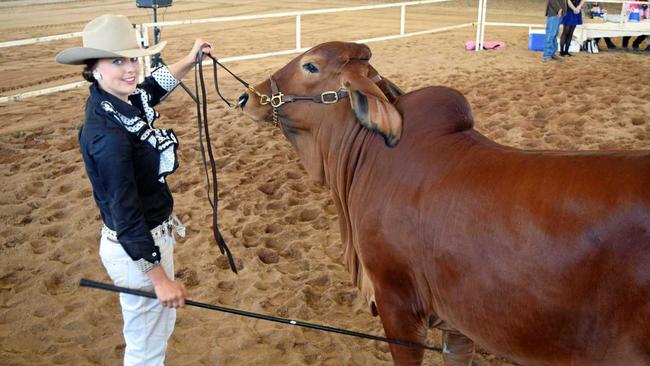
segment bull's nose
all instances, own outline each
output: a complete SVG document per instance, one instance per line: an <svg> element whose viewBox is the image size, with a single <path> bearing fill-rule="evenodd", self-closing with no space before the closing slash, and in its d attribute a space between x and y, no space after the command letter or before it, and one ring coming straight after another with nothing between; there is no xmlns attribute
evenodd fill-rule
<svg viewBox="0 0 650 366"><path fill-rule="evenodd" d="M249 96L247 92L245 92L239 97L238 102L238 106L241 108L243 108L247 102L249 98Z"/></svg>

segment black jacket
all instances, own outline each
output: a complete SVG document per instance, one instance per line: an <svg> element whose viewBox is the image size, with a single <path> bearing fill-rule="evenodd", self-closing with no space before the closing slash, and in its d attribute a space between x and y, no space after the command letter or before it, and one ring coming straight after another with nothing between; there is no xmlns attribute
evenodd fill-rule
<svg viewBox="0 0 650 366"><path fill-rule="evenodd" d="M165 180L161 178L159 170L160 152L149 143L128 130L116 116L120 115L128 119L138 120L139 124L150 129L158 115L151 107L159 103L161 98L174 88L176 81L165 67L157 70L143 81L129 98L130 104L101 89L96 83L90 86L90 95L87 101L85 113L85 122L79 132L79 142L87 174L92 185L94 198L104 223L109 228L117 232L118 240L133 260L144 259L152 263L159 263L160 253L149 231L159 225L171 215L173 208L173 198ZM174 161L175 163L176 146L174 146ZM176 166L168 174L175 170Z"/></svg>

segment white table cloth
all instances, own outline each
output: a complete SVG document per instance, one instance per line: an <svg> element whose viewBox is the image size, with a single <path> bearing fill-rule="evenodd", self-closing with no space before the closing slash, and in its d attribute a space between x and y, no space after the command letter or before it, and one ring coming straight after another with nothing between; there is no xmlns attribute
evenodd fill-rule
<svg viewBox="0 0 650 366"><path fill-rule="evenodd" d="M639 22L626 22L621 25L621 23L613 22L585 23L576 27L573 37L580 44L589 39L597 38L610 37L636 36L643 35L650 35L650 20L643 20Z"/></svg>

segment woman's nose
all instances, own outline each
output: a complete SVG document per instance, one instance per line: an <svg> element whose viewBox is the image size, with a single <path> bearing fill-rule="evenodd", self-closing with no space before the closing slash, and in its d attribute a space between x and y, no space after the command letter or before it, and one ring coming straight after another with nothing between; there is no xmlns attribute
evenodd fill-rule
<svg viewBox="0 0 650 366"><path fill-rule="evenodd" d="M241 108L243 108L247 102L249 98L249 96L247 92L245 92L239 97L238 102L238 106Z"/></svg>

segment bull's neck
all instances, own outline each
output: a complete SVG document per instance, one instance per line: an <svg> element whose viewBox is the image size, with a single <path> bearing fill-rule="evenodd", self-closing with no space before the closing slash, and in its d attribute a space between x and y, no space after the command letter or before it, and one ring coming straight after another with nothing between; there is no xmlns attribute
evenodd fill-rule
<svg viewBox="0 0 650 366"><path fill-rule="evenodd" d="M343 247L345 265L350 272L353 284L360 287L365 293L368 289L362 289L363 279L363 272L356 245L353 238L350 211L350 191L355 183L355 178L363 168L364 157L374 136L372 132L361 126L351 114L341 128L335 130L330 136L322 151L325 185L329 188L338 213L341 239Z"/></svg>
<svg viewBox="0 0 650 366"><path fill-rule="evenodd" d="M347 198L348 192L354 182L355 176L362 167L363 161L363 157L374 134L360 125L352 115L347 122L333 133L327 146L324 146L323 156L324 162L325 184L330 188L336 199L339 199L344 206L347 202Z"/></svg>

